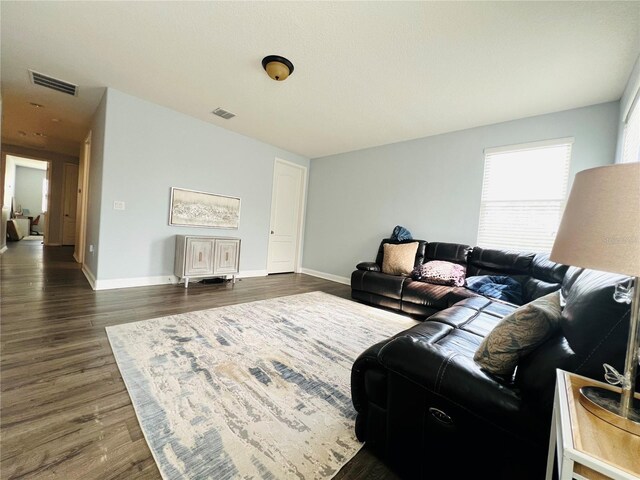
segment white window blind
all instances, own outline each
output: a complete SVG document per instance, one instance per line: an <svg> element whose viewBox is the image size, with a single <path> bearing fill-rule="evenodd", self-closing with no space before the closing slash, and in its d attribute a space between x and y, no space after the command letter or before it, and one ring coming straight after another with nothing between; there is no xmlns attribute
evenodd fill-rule
<svg viewBox="0 0 640 480"><path fill-rule="evenodd" d="M553 244L562 213L567 191L568 175L573 137L551 141L538 142L529 144L495 148L485 150L485 164L477 245L488 248L511 249L532 252L550 252Z"/></svg>
<svg viewBox="0 0 640 480"><path fill-rule="evenodd" d="M623 137L623 145L621 161L623 163L637 162L640 161L640 109L639 102L640 92L638 92L627 116L625 123Z"/></svg>

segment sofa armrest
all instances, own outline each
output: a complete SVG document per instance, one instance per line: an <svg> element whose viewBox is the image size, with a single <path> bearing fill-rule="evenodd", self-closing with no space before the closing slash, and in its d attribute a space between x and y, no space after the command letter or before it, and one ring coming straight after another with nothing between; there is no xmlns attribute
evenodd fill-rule
<svg viewBox="0 0 640 480"><path fill-rule="evenodd" d="M380 266L377 263L373 262L361 262L355 267L359 270L368 271L380 272L381 270Z"/></svg>
<svg viewBox="0 0 640 480"><path fill-rule="evenodd" d="M445 347L418 337L401 336L390 341L379 350L378 361L389 373L398 375L452 403L463 407L489 422L517 431L522 428L522 400L517 389L488 375L477 366L473 360L463 353L452 350L453 344L466 343L461 337ZM452 334L459 337L472 335L457 330Z"/></svg>

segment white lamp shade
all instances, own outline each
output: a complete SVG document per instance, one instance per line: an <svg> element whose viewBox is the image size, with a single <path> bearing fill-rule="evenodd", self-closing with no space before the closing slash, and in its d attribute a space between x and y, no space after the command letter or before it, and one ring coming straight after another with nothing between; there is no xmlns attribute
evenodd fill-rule
<svg viewBox="0 0 640 480"><path fill-rule="evenodd" d="M633 276L640 276L640 163L627 163L594 168L582 171L576 174L550 257L552 261L564 264Z"/></svg>

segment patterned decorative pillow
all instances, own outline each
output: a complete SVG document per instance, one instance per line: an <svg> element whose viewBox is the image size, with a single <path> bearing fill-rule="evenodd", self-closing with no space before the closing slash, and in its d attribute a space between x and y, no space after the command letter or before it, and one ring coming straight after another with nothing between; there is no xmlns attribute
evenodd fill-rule
<svg viewBox="0 0 640 480"><path fill-rule="evenodd" d="M457 264L445 261L433 260L425 263L414 269L411 275L413 279L429 283L451 286L464 286L465 282L466 268L462 265Z"/></svg>
<svg viewBox="0 0 640 480"><path fill-rule="evenodd" d="M502 319L484 339L478 348L473 359L485 370L493 374L505 376L512 376L520 358L533 350L553 335L558 328L561 317L560 295L557 291L534 300L518 308Z"/></svg>
<svg viewBox="0 0 640 480"><path fill-rule="evenodd" d="M383 246L383 253L382 272L391 275L402 275L407 276L411 273L414 266L416 253L418 246L418 242L410 242L412 243L396 244L385 243Z"/></svg>

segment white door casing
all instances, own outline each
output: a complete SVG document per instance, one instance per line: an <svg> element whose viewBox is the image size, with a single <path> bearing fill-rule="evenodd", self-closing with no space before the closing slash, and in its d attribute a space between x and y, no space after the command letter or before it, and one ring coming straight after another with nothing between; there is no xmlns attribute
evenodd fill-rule
<svg viewBox="0 0 640 480"><path fill-rule="evenodd" d="M87 221L89 176L91 143L91 130L84 141L81 152L78 176L76 223L76 238L74 256L75 260L80 264L84 264L85 254L86 233Z"/></svg>
<svg viewBox="0 0 640 480"><path fill-rule="evenodd" d="M268 249L267 272L273 273L296 272L300 270L300 261L302 230L304 215L304 205L307 171L306 167L291 163L280 159L275 159L274 171L269 242Z"/></svg>
<svg viewBox="0 0 640 480"><path fill-rule="evenodd" d="M63 224L62 245L74 245L76 237L76 221L77 199L78 175L78 165L65 163L64 168L63 199Z"/></svg>

